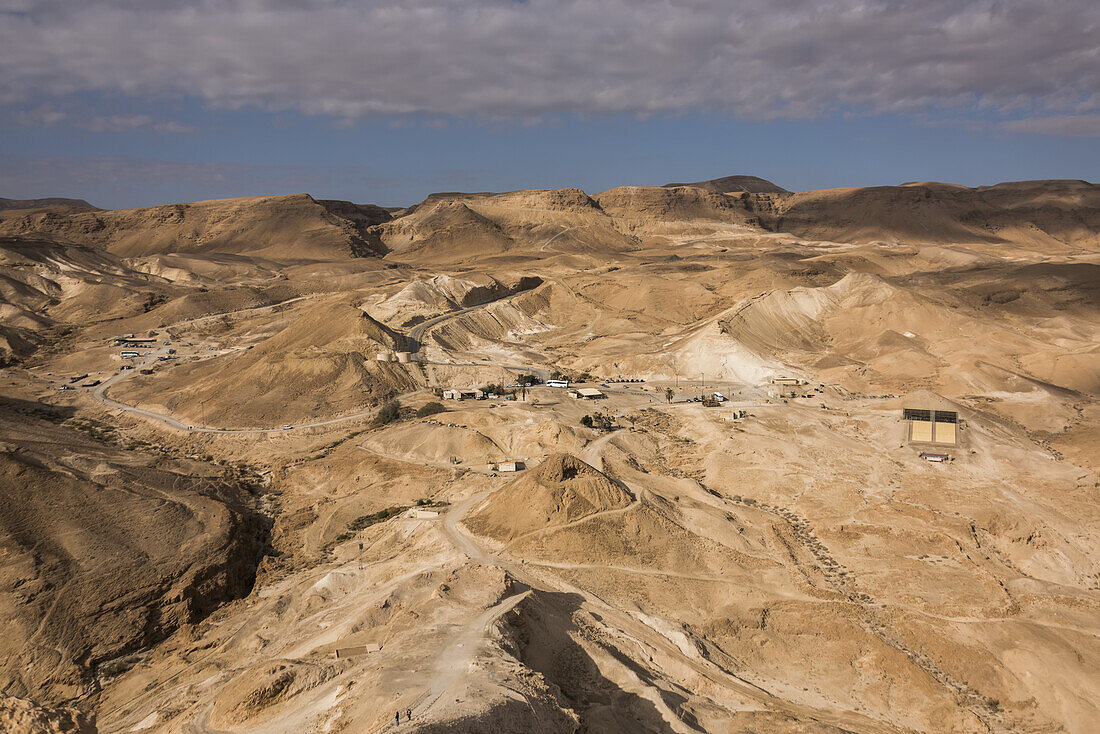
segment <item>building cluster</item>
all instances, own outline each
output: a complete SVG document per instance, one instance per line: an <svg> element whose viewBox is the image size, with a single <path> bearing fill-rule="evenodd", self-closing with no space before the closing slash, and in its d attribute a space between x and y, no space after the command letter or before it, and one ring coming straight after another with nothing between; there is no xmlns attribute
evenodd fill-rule
<svg viewBox="0 0 1100 734"><path fill-rule="evenodd" d="M803 379L792 377L777 377L770 380L771 386L768 392L768 397L776 399L784 399L804 397L807 391L807 381Z"/></svg>

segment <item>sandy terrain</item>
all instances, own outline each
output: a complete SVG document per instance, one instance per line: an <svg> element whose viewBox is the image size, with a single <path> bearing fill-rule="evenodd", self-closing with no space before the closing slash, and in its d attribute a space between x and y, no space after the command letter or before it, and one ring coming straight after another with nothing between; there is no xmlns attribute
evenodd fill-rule
<svg viewBox="0 0 1100 734"><path fill-rule="evenodd" d="M752 176L661 187L436 195L399 213L294 195L106 212L59 201L0 212L0 505L0 728L30 732L833 732L1093 732L1100 708L1100 187L1072 180L970 188L935 183L792 194ZM540 384L505 398L441 400L443 388L510 390L520 376L559 373L604 394L591 402ZM956 413L952 444L911 443L904 408Z"/></svg>

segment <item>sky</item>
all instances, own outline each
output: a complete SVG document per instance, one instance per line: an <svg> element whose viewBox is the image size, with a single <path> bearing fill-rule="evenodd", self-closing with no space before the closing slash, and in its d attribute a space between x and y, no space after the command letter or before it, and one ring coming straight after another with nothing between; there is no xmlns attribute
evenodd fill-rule
<svg viewBox="0 0 1100 734"><path fill-rule="evenodd" d="M1100 179L1100 4L1093 0L406 0L386 3L360 0L0 0L0 197L77 196L107 209L237 196L297 193L393 206L412 204L434 191L489 191L576 186L592 194L619 185L650 185L752 173L794 190L938 180L969 185L1038 178Z"/></svg>

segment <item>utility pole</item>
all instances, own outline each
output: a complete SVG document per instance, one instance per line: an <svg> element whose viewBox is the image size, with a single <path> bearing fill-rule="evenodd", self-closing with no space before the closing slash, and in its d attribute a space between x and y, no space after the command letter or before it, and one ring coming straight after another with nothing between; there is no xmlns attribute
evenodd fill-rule
<svg viewBox="0 0 1100 734"><path fill-rule="evenodd" d="M202 423L204 428L206 427L205 414L205 404L206 400L201 400L200 404L202 411Z"/></svg>

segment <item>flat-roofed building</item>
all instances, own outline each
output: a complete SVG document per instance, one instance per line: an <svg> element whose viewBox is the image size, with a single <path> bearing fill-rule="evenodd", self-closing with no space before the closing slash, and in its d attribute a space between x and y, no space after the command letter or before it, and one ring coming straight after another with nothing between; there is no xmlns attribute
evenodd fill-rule
<svg viewBox="0 0 1100 734"><path fill-rule="evenodd" d="M913 409L905 408L903 412L903 418L907 423L907 438L910 443L923 443L949 445L958 445L958 415L956 411Z"/></svg>
<svg viewBox="0 0 1100 734"><path fill-rule="evenodd" d="M481 389L472 388L470 389L456 389L444 390L442 394L443 399L448 400L481 399L484 397L484 393Z"/></svg>

